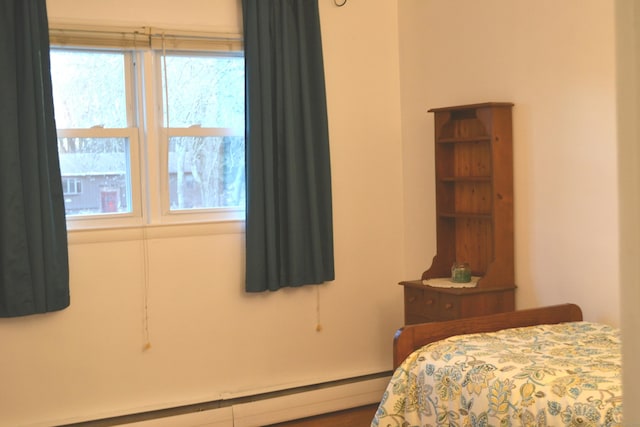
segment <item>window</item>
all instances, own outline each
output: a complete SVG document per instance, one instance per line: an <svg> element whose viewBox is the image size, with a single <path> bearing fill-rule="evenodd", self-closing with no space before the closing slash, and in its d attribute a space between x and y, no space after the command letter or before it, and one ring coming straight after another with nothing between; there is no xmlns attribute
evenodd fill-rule
<svg viewBox="0 0 640 427"><path fill-rule="evenodd" d="M244 130L244 63L240 58L231 56L219 56L174 54L163 57L163 96L165 108L164 124L168 137L169 206L170 211L189 209L222 208L244 205Z"/></svg>
<svg viewBox="0 0 640 427"><path fill-rule="evenodd" d="M79 195L82 191L81 180L76 178L63 178L62 181L63 189L63 193L65 196L70 195Z"/></svg>
<svg viewBox="0 0 640 427"><path fill-rule="evenodd" d="M131 90L133 86L131 53L83 50L51 49L51 67L56 125L58 129L58 150L65 195L66 218L91 215L120 213L133 214L132 193L132 183L139 173L137 168L131 169L131 152L138 149L138 131L134 121ZM73 190L83 188L83 192ZM67 197L73 193L77 197ZM135 213L140 214L139 206ZM74 188L70 188L72 181Z"/></svg>
<svg viewBox="0 0 640 427"><path fill-rule="evenodd" d="M143 44L133 32L131 44L122 46L104 43L105 36L90 32L70 38L67 31L62 38L52 32L51 65L55 114L58 131L58 145L67 219L70 228L98 227L239 219L244 218L244 59L236 43L214 43L212 48L200 38L185 44L183 39L148 36Z"/></svg>

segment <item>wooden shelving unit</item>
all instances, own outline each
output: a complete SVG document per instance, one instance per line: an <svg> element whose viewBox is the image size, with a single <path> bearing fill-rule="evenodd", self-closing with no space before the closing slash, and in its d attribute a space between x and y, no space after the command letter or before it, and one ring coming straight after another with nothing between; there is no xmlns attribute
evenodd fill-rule
<svg viewBox="0 0 640 427"><path fill-rule="evenodd" d="M437 252L430 267L422 273L421 281L401 282L405 289L405 323L414 323L421 319L427 321L512 310L514 306L514 239L513 194L512 103L483 103L479 104L430 109L434 113L435 137ZM481 277L475 288L460 289L434 288L423 285L422 280L450 277L453 262L467 262L471 268L472 275ZM416 307L417 300L423 300L428 306L438 300L448 300L449 311L442 308L413 310L414 314L421 313L418 317L411 317L412 322L407 321L407 308ZM428 313L441 313L432 316ZM452 312L453 305L458 307Z"/></svg>

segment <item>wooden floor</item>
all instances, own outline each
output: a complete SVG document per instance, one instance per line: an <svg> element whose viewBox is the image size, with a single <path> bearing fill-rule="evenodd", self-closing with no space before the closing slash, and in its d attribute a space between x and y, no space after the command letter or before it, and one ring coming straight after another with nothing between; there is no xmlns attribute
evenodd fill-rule
<svg viewBox="0 0 640 427"><path fill-rule="evenodd" d="M338 412L282 423L275 424L270 427L355 427L369 427L379 404L375 404Z"/></svg>

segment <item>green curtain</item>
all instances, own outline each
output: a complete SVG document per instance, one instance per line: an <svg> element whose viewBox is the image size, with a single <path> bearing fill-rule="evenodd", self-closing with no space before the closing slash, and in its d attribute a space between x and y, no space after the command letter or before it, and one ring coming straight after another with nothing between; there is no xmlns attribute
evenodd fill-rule
<svg viewBox="0 0 640 427"><path fill-rule="evenodd" d="M58 158L50 73L48 26L45 0L0 0L0 310L0 317L11 317L58 310L69 305L69 276L65 212Z"/></svg>
<svg viewBox="0 0 640 427"><path fill-rule="evenodd" d="M246 291L255 292L326 282L334 279L332 207L329 145L325 87L319 13L317 0L243 0L244 39L246 68L246 164L247 172L246 251Z"/></svg>

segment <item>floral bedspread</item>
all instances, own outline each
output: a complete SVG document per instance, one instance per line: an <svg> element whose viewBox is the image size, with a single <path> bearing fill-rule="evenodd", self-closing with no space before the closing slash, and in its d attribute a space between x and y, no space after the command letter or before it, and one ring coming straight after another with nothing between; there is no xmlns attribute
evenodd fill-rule
<svg viewBox="0 0 640 427"><path fill-rule="evenodd" d="M473 334L454 337L428 345L410 355L395 372L385 392L371 427L394 426L412 427L417 426L622 426L622 394L620 334L618 329L606 325L587 322L574 322L561 324L509 329L493 333Z"/></svg>

